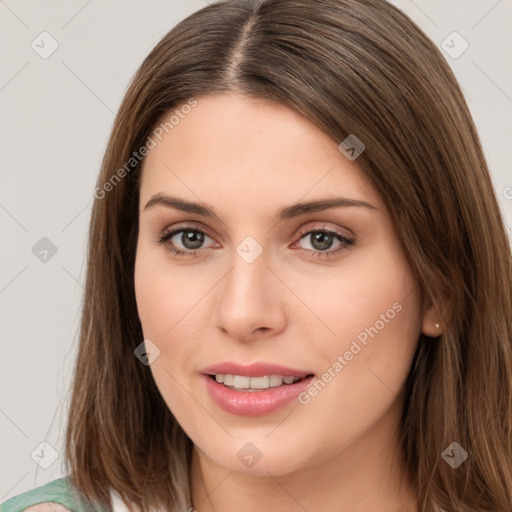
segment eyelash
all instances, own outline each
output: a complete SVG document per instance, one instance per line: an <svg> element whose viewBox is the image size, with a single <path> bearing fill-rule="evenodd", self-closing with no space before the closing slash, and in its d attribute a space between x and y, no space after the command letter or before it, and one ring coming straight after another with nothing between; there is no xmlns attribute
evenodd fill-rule
<svg viewBox="0 0 512 512"><path fill-rule="evenodd" d="M336 231L323 229L315 229L300 233L299 240L313 234L320 233L328 235L333 235L341 244L339 247L333 250L327 250L323 251L307 249L301 249L311 253L311 255L316 258L330 259L336 255L341 251L354 244L354 240L347 237ZM184 251L176 248L169 243L170 239L177 234L185 232L190 232L198 234L202 234L211 238L205 231L191 226L181 226L171 231L162 233L155 241L157 244L166 245L166 249L178 257L197 257L197 253L202 249Z"/></svg>

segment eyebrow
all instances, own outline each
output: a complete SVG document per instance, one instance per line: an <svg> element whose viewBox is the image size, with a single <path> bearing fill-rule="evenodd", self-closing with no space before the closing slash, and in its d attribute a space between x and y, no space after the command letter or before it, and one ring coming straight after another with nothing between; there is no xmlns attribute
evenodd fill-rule
<svg viewBox="0 0 512 512"><path fill-rule="evenodd" d="M342 207L360 207L371 210L378 210L377 207L365 201L340 197L334 197L299 203L285 207L279 210L273 220L277 222L290 219L304 214L318 212L333 208ZM197 203L159 193L152 196L145 206L144 211L148 210L157 205L160 205L193 214L223 222L219 215L216 214L214 208L204 203Z"/></svg>

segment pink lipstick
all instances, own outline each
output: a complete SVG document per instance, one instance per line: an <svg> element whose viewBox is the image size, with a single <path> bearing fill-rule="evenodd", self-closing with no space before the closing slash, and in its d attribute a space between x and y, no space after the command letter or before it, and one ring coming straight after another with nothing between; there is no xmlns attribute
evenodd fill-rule
<svg viewBox="0 0 512 512"><path fill-rule="evenodd" d="M247 365L243 365L233 362L224 362L207 367L201 370L208 393L216 404L228 413L246 416L260 416L269 414L287 405L309 386L314 378L313 371L290 368L270 363L258 362Z"/></svg>

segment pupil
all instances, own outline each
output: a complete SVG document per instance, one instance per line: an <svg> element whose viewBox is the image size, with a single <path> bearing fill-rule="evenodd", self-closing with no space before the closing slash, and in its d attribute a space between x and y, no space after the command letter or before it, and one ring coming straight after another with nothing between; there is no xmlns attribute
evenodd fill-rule
<svg viewBox="0 0 512 512"><path fill-rule="evenodd" d="M332 244L332 235L324 233L317 233L314 235L314 241L312 245L317 249L320 250L324 250L329 249ZM319 242L319 245L315 245L316 242Z"/></svg>
<svg viewBox="0 0 512 512"><path fill-rule="evenodd" d="M194 231L183 232L182 241L183 245L189 249L197 249L202 245L204 237L201 233L193 232Z"/></svg>

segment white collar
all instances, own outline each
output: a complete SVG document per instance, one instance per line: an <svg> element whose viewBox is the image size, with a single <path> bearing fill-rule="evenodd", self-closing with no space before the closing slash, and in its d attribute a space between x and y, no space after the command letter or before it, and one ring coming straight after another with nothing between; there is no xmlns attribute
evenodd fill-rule
<svg viewBox="0 0 512 512"><path fill-rule="evenodd" d="M110 495L112 506L112 512L130 512L128 508L118 493L111 486L110 491ZM138 507L132 504L133 510L138 512L139 508ZM161 512L161 509L150 509L154 512ZM192 508L188 510L193 510Z"/></svg>

